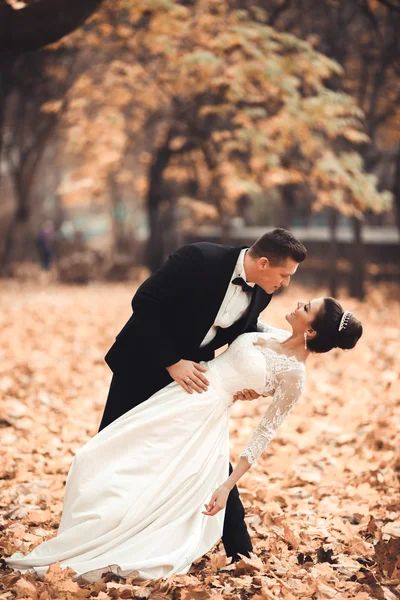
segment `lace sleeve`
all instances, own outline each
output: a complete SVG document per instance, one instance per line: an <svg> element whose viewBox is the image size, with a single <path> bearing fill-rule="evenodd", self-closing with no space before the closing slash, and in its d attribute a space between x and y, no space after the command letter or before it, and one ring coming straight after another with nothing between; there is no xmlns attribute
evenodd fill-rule
<svg viewBox="0 0 400 600"><path fill-rule="evenodd" d="M268 408L264 416L254 432L247 446L240 456L245 456L250 464L253 464L261 455L268 444L275 435L276 431L301 395L305 384L305 373L300 369L281 372L277 378L278 383L276 387L272 402Z"/></svg>

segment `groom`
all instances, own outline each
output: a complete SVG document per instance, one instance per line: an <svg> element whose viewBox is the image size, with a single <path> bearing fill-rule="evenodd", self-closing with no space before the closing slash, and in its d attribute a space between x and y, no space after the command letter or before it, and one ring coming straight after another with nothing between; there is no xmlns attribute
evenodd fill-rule
<svg viewBox="0 0 400 600"><path fill-rule="evenodd" d="M100 426L100 430L174 380L188 393L188 403L192 393L200 393L208 387L206 368L198 363L214 358L216 349L233 342L241 333L263 331L263 325L257 318L270 302L273 292L281 287L287 287L298 266L306 258L307 250L290 232L279 228L265 234L250 247L238 248L203 242L183 246L170 256L164 265L140 286L132 301L133 314L116 338L105 359L113 373L109 394ZM231 492L227 502L222 540L227 556L237 560L238 553L248 556L252 546L244 519L244 510L236 486ZM250 400L259 396L252 390L239 390L235 397L244 400Z"/></svg>

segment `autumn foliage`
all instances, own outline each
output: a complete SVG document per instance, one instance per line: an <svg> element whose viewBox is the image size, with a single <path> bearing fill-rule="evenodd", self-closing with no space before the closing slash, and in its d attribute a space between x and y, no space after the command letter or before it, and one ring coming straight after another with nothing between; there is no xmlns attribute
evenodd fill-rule
<svg viewBox="0 0 400 600"><path fill-rule="evenodd" d="M117 168L132 145L142 145L141 162L150 168L144 177L135 179L132 173L117 171L119 181L131 180L139 193L151 195L151 169L163 155L159 168L169 178L178 181L189 177L188 163L196 171L200 190L216 208L221 220L234 213L236 201L240 196L291 184L304 184L309 188L315 207L333 206L342 212L360 215L365 208L380 211L390 204L390 194L378 192L376 176L364 173L362 158L355 152L356 145L369 141L363 130L363 114L352 97L328 86L330 78L343 74L340 65L293 35L276 31L267 24L267 14L257 7L235 11L228 1L200 0L187 6L180 2L108 2L95 14L89 36L81 38L98 48L96 68L84 72L71 89L67 137L69 150L86 158L76 177L87 183L89 179L98 195L104 193L106 177ZM77 31L76 40L84 34Z"/></svg>
<svg viewBox="0 0 400 600"><path fill-rule="evenodd" d="M4 237L3 266L15 259L14 251L38 224L40 212L50 211L42 198L54 198L53 220L59 220L86 208L111 217L111 253L118 253L131 234L122 239L119 215L124 211L144 215L149 232L145 261L151 270L158 268L181 232L205 223L221 225L224 238L242 200L263 209L277 202L284 206L285 218L327 208L360 219L365 212L382 212L391 207L392 194L384 188L398 190L398 170L394 150L388 177L379 181L368 149L371 137L377 150L377 132L387 137L389 146L397 141L397 91L393 61L379 55L380 28L391 25L397 14L380 2L367 0L354 10L335 3L331 13L352 27L335 28L336 52L329 46L331 24L323 8L316 12L325 36L306 35L315 12L303 16L299 7L286 2L259 3L231 0L110 0L75 3L77 23L94 10L93 16L72 33L38 53L14 53L1 65L0 140L16 206ZM50 4L62 13L63 0L1 1L0 5L16 18ZM359 39L357 58L348 62L349 35ZM377 23L377 33L367 28L363 15L368 7ZM383 54L397 48L391 29ZM362 265L356 265L355 271L363 272ZM352 77L358 85L348 85Z"/></svg>

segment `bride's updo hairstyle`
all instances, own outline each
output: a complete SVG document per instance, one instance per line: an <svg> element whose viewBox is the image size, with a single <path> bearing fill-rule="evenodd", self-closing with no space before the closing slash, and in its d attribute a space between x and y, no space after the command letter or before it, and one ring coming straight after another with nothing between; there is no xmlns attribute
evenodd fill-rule
<svg viewBox="0 0 400 600"><path fill-rule="evenodd" d="M307 341L307 347L311 352L320 353L324 353L329 351L333 348L350 349L354 347L361 336L363 331L361 323L352 313L344 312L340 304L334 299L330 297L324 297L324 303L311 325L311 327L318 333L313 338Z"/></svg>

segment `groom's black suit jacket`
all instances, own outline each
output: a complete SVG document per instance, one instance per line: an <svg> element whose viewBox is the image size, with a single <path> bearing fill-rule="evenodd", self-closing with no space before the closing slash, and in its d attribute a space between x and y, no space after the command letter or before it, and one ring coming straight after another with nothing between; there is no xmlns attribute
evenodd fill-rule
<svg viewBox="0 0 400 600"><path fill-rule="evenodd" d="M216 349L230 343L242 333L256 331L259 313L269 304L272 296L256 285L252 294L251 304L245 314L229 328L219 328L216 336L207 346L200 348L201 343L214 322L223 300L241 249L203 242L183 246L170 256L164 265L140 286L132 301L133 314L119 334L105 358L113 373L131 389L132 403L130 407L115 407L114 419L127 410L147 399L154 393L172 381L166 368L182 359L200 361L213 359Z"/></svg>

